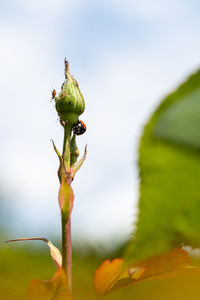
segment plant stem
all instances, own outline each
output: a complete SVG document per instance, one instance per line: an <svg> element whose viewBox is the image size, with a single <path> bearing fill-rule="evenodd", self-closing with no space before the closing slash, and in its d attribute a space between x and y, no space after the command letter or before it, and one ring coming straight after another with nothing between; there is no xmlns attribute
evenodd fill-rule
<svg viewBox="0 0 200 300"><path fill-rule="evenodd" d="M65 271L67 275L69 291L72 292L72 257L71 236L71 218L70 213L66 214L66 211L61 211L62 221L62 255L63 259L62 263L62 267ZM63 174L62 180L65 180L65 184L71 185L71 180L70 176L68 179L68 174L70 174L70 147L71 131L72 125L69 123L67 123L64 128L64 133L63 152L62 154L64 166L64 173L66 170L66 174Z"/></svg>
<svg viewBox="0 0 200 300"><path fill-rule="evenodd" d="M62 152L63 159L65 166L66 169L70 168L70 142L72 126L71 123L68 122L65 126L64 129L64 133L63 150L63 154Z"/></svg>
<svg viewBox="0 0 200 300"><path fill-rule="evenodd" d="M66 272L68 280L68 286L71 293L72 291L72 256L71 237L71 217L67 220L65 216L62 215L62 251L63 257L62 266L63 268Z"/></svg>

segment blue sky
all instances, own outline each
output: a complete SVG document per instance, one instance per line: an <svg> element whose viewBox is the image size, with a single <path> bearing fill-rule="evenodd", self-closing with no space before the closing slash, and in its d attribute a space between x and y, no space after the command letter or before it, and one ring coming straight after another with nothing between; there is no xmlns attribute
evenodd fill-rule
<svg viewBox="0 0 200 300"><path fill-rule="evenodd" d="M200 66L200 47L199 30L200 26L198 1L180 0L168 1L164 0L118 1L89 1L15 0L17 1L0 1L0 34L1 38L0 57L1 102L0 121L1 150L0 165L1 185L7 196L7 205L11 207L11 214L15 217L9 222L10 237L32 235L51 236L60 236L60 219L57 201L58 183L56 173L58 162L50 142L51 137L61 150L62 144L62 131L53 104L50 100L52 87L58 91L64 79L63 68L64 56L69 60L71 72L78 81L86 102L86 110L82 117L88 128L86 133L77 140L82 153L84 146L88 142L88 158L73 184L76 197L72 220L73 236L93 241L97 240L103 243L120 238L126 239L132 230L132 225L135 220L138 194L137 147L143 126L162 98L190 74Z"/></svg>

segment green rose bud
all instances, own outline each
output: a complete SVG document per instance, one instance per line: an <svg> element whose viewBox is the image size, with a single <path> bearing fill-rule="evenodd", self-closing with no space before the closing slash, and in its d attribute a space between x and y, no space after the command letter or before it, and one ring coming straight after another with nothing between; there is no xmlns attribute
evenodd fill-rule
<svg viewBox="0 0 200 300"><path fill-rule="evenodd" d="M69 71L69 65L67 61L65 59L65 76L66 80L63 84L61 88L61 91L58 96L54 98L55 102L56 109L60 118L61 121L67 121L73 124L78 121L79 115L81 115L84 111L85 107L85 103L77 82L72 76Z"/></svg>

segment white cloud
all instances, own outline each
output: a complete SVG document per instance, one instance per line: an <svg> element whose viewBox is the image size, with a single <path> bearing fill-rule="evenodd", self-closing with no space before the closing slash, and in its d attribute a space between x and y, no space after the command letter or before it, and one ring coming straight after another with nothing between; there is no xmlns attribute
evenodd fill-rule
<svg viewBox="0 0 200 300"><path fill-rule="evenodd" d="M24 10L33 14L45 15L52 16L52 22L56 22L56 17L64 14L69 17L72 14L76 14L77 12L86 11L90 9L95 7L104 9L105 11L108 10L114 14L115 13L122 17L123 16L129 19L135 18L150 19L159 19L168 18L173 15L180 15L180 13L187 13L188 7L190 7L188 0L176 0L172 1L162 0L139 0L141 1L133 0L124 0L123 2L120 0L112 0L108 1L102 0L97 1L87 0L83 1L77 0L72 1L68 0L30 0L28 1L24 0L20 0L20 5Z"/></svg>
<svg viewBox="0 0 200 300"><path fill-rule="evenodd" d="M107 2L108 1L103 1L104 5L108 7L114 11L129 18L135 18L133 17L145 19L147 20L156 18L159 19L167 18L175 14L176 14L180 15L180 11L182 13L187 11L188 5L189 4L187 0L176 0L172 1L164 0L139 0L141 1L133 0L124 0L123 2L120 0L114 0Z"/></svg>
<svg viewBox="0 0 200 300"><path fill-rule="evenodd" d="M73 213L72 220L77 221L73 225L75 236L76 237L80 232L82 236L91 240L101 240L118 239L122 238L124 239L128 238L133 228L133 218L135 218L136 211L137 187L137 181L134 185L127 175L127 183L119 185L111 184L110 189L106 189L102 184L101 191L97 191L92 194L94 195L89 194L89 189L88 192L88 198L93 198L92 201L85 202L83 198L82 202L78 199L79 193L76 199L76 201Z"/></svg>
<svg viewBox="0 0 200 300"><path fill-rule="evenodd" d="M64 9L66 14L76 5L76 1L64 0L31 0L27 1L25 0L20 0L20 3L23 8L24 9L29 11L33 13L33 14L36 12L40 14L51 14L51 15L56 17L57 14L62 13ZM53 23L56 19L51 18Z"/></svg>

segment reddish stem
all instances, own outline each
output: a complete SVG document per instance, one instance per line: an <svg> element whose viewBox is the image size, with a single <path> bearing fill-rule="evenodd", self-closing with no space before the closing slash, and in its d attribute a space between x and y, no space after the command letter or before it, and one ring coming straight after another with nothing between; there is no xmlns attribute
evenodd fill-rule
<svg viewBox="0 0 200 300"><path fill-rule="evenodd" d="M62 266L65 271L66 271L68 282L69 291L72 292L72 255L71 236L71 215L67 221L65 216L62 216L62 240L63 258Z"/></svg>

